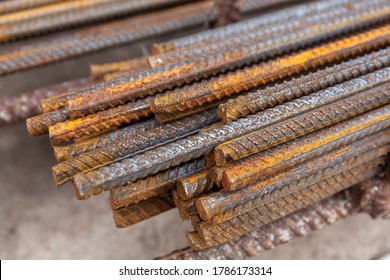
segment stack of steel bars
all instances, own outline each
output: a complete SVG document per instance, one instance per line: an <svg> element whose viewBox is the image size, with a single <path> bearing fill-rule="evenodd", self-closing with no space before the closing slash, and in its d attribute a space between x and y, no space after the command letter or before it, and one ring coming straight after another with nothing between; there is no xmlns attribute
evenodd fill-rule
<svg viewBox="0 0 390 280"><path fill-rule="evenodd" d="M177 0L145 0L141 1L115 0L85 0L81 1L59 0L22 0L18 1L0 2L0 76L38 67L90 53L163 35L186 31L204 26L206 22L211 22L217 19L218 14L213 7L213 1ZM16 96L11 96L0 99L0 126L19 122L42 112L38 105L40 100L84 86L93 85L87 77L80 80L72 81L23 93ZM298 1L290 0L240 0L237 5L243 15L250 15L284 7ZM123 62L121 67L117 65L104 70L110 72L128 70L134 66ZM103 69L97 68L99 78L103 75ZM52 34L44 35L55 31L63 31ZM106 79L115 78L108 75ZM65 32L68 28L74 28Z"/></svg>
<svg viewBox="0 0 390 280"><path fill-rule="evenodd" d="M87 199L104 191L110 191L110 202L117 227L127 227L175 207L183 220L191 220L194 230L187 233L187 239L192 249L203 249L231 241L381 173L390 147L390 82L390 25L390 3L386 0L324 0L301 5L205 32L155 45L154 54L143 59L125 63L141 70L112 77L112 68L119 69L123 64L94 68L95 75L106 77L106 81L44 100L40 104L45 113L26 120L30 135L40 135L48 132L58 164L52 168L57 186L72 181L78 199Z"/></svg>

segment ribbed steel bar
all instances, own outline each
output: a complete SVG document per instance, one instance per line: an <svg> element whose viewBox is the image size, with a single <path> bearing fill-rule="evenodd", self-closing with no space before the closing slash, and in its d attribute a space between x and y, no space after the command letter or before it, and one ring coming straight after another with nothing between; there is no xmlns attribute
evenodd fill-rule
<svg viewBox="0 0 390 280"><path fill-rule="evenodd" d="M159 146L172 142L178 139L183 138L195 133L201 129L210 125L219 120L215 109L210 111L206 111L196 115L154 128L139 134L128 137L122 134L120 139L117 139L117 143L113 144L108 147L89 151L81 155L62 162L52 168L54 179L59 186L71 179L74 175L107 165L127 157L134 156L139 153L147 151ZM85 187L77 185L76 187L81 194L96 187ZM131 180L115 186L118 186L132 182ZM112 184L109 188L114 187ZM103 188L108 189L107 186Z"/></svg>
<svg viewBox="0 0 390 280"><path fill-rule="evenodd" d="M113 108L80 118L73 120L63 120L63 122L55 124L49 127L49 132L50 140L53 145L58 145L69 141L75 139L94 134L107 129L111 129L126 124L133 123L152 116L152 113L150 109L150 102L153 97L148 97L124 105ZM61 109L68 112L66 109ZM52 112L46 113L51 114Z"/></svg>
<svg viewBox="0 0 390 280"><path fill-rule="evenodd" d="M287 22L296 18L304 18L304 17L314 13L318 13L331 7L337 7L347 4L353 4L359 1L343 0L339 1L335 0L329 0L325 1L317 1L313 3L307 3L286 9L284 9L238 22L227 26L201 32L164 42L160 43L155 43L153 47L153 52L156 54L161 54L181 49L195 48L195 47L217 41L221 41L228 37L234 37L234 35L241 34L245 32L250 32L257 29L266 28L276 25L280 22L285 21ZM278 2L285 2L293 4L294 1L275 1ZM241 12L245 11L243 6L241 4Z"/></svg>
<svg viewBox="0 0 390 280"><path fill-rule="evenodd" d="M211 179L210 172L209 170L205 170L198 173L178 180L177 185L177 193L181 200L188 200L198 196L209 191L215 187Z"/></svg>
<svg viewBox="0 0 390 280"><path fill-rule="evenodd" d="M190 248L180 249L158 259L189 260L197 260L201 259L214 260L226 259L233 260L244 259L259 255L264 251L270 250L280 245L310 234L311 233L357 213L360 209L353 201L348 192L349 190L336 194L327 199L316 203L262 227L227 243L201 250L201 247L206 247L206 245L198 247L193 250ZM193 243L194 246L198 245Z"/></svg>
<svg viewBox="0 0 390 280"><path fill-rule="evenodd" d="M110 204L112 209L116 209L127 206L160 194L166 192L175 187L176 183L180 179L198 172L205 168L205 160L203 158L190 162L157 174L122 187L114 189L110 191Z"/></svg>
<svg viewBox="0 0 390 280"><path fill-rule="evenodd" d="M64 146L53 146L55 156L58 162L66 160L84 153L88 151L109 147L113 145L117 145L119 141L122 141L122 139L129 138L135 135L143 133L159 126L160 126L159 122L153 118L149 120L143 121L117 130L97 137L92 138L88 140Z"/></svg>
<svg viewBox="0 0 390 280"><path fill-rule="evenodd" d="M62 94L69 89L74 89L92 84L89 78L82 78L82 79L71 81L36 89L29 92L19 94L15 96L7 96L0 99L0 126L24 121L25 119L43 113L39 104L41 99L47 98ZM44 127L42 132L39 128L35 131L31 135L40 135L48 132L47 127Z"/></svg>
<svg viewBox="0 0 390 280"><path fill-rule="evenodd" d="M110 74L110 75L117 72L124 72L131 73L140 72L149 69L149 66L146 57L142 57L140 58L136 58L128 60L115 62L111 63L101 64L92 64L90 67L91 76L96 80L99 80Z"/></svg>
<svg viewBox="0 0 390 280"><path fill-rule="evenodd" d="M389 130L371 135L325 154L297 165L289 164L290 167L281 172L276 172L272 175L263 178L259 181L236 192L220 192L212 194L197 201L197 208L200 215L203 220L223 221L254 208L281 195L284 195L296 189L301 188L314 183L326 177L346 170L352 167L374 159L387 154L389 150L388 144L390 140L385 138L390 136Z"/></svg>
<svg viewBox="0 0 390 280"><path fill-rule="evenodd" d="M222 144L214 149L215 158L217 165L222 166L229 162L244 158L262 151L277 145L302 136L325 127L386 104L390 102L390 82L385 84L363 92L354 95L345 99L330 104L286 120L241 137Z"/></svg>
<svg viewBox="0 0 390 280"><path fill-rule="evenodd" d="M14 39L20 38L38 33L61 29L77 25L104 20L123 15L144 11L148 11L156 9L179 4L181 0L137 0L133 1L117 0L75 0L46 6L29 10L0 16L0 42L4 43Z"/></svg>
<svg viewBox="0 0 390 280"><path fill-rule="evenodd" d="M82 187L99 187L119 184L129 181L135 181L171 167L198 157L212 151L217 145L259 129L264 125L264 119L255 115L251 115L247 117L225 125L215 126L199 133L163 146L133 157L90 172L76 175L73 179L73 183L77 186ZM384 120L388 117L390 108L387 106L364 116L376 117L378 123L380 119Z"/></svg>
<svg viewBox="0 0 390 280"><path fill-rule="evenodd" d="M19 11L24 10L30 9L47 5L60 2L66 2L70 0L19 0L17 1L4 1L0 3L0 14L5 14Z"/></svg>
<svg viewBox="0 0 390 280"><path fill-rule="evenodd" d="M338 146L342 142L349 138L353 138L353 136L360 133L366 128L379 124L379 126L384 125L390 121L390 104L386 106L339 123L303 137L294 141L289 142L289 147L284 149L276 149L273 153L267 150L263 153L257 154L248 160L240 164L233 165L223 172L222 183L225 190L231 191L236 190L256 182L264 177L265 173L269 174L273 168L284 168L287 162L293 162L296 164L315 157L324 153Z"/></svg>
<svg viewBox="0 0 390 280"><path fill-rule="evenodd" d="M247 94L241 95L235 99L231 99L225 103L220 105L218 109L219 114L225 123L233 121L246 116L292 100L335 85L382 68L390 66L390 47L377 52L371 53L355 59L328 67L291 80L285 81L281 84L277 84L271 87L264 89L253 91Z"/></svg>
<svg viewBox="0 0 390 280"><path fill-rule="evenodd" d="M323 22L322 27L328 26L332 26L335 22L339 23L348 18L349 21L366 16L371 11L380 9L384 5L379 5L381 2L371 3L369 9L366 2L347 2L345 3L335 3L325 9L319 5L320 9L314 9L309 13L303 17L296 17L288 19L282 17L280 21L271 25L268 23L255 29L250 29L240 33L225 37L221 40L214 42L208 42L202 45L196 45L185 49L181 49L158 55L150 56L147 58L151 68L155 68L166 65L176 63L209 53L221 52L221 50L234 47L238 49L249 42L273 42L265 44L267 46L273 44L279 44L285 40L282 38L290 38L292 33L298 33L304 30L308 30L313 33L316 29L317 22Z"/></svg>
<svg viewBox="0 0 390 280"><path fill-rule="evenodd" d="M382 161L373 160L370 164L363 164L320 181L312 185L308 186L303 190L298 190L287 195L278 198L271 202L231 219L218 224L212 224L208 222L202 222L198 225L197 230L205 240L211 240L217 243L223 243L249 232L257 229L264 225L281 218L286 215L308 206L332 195L338 192L370 178L378 174L381 170L378 166Z"/></svg>
<svg viewBox="0 0 390 280"><path fill-rule="evenodd" d="M9 49L0 54L0 75L23 70L51 63L68 58L78 56L110 47L128 43L143 38L163 34L188 27L199 25L205 21L212 5L211 2L206 1L169 9L162 11L125 19L110 23L102 24L92 27L86 27L79 31L73 31L61 37L54 36L47 39L43 42L32 43L24 47Z"/></svg>
<svg viewBox="0 0 390 280"><path fill-rule="evenodd" d="M150 198L146 200L124 207L118 209L113 211L113 216L116 227L120 228L124 228L138 223L167 211L175 207L171 194L167 193L159 196Z"/></svg>
<svg viewBox="0 0 390 280"><path fill-rule="evenodd" d="M387 17L390 13L390 5L389 8L381 10L356 20L347 21L328 27L316 26L319 30L310 29L303 31L304 35L294 33L286 36L290 37L278 44L273 41L254 43L247 43L238 49L234 47L212 54L197 57L187 61L158 68L134 77L130 76L105 85L100 85L95 88L91 88L91 92L67 101L67 108L71 113L71 117L78 117L140 98L193 81L230 70L247 64L302 47L335 35ZM360 53L385 45L390 42L390 27L386 26L347 38L287 57L265 64L260 64L220 79L200 83L188 88L178 89L163 97L157 98L150 104L154 113L171 113L178 112L213 101L249 88L265 84L327 63L339 61ZM232 85L233 81L241 86ZM265 47L268 42L269 48Z"/></svg>
<svg viewBox="0 0 390 280"><path fill-rule="evenodd" d="M169 113L180 112L227 96L285 78L306 71L320 67L331 62L336 63L382 46L387 46L390 42L390 26L386 26L379 28L332 42L304 51L250 67L221 77L211 79L205 83L195 84L186 88L179 88L163 97L154 99L151 105L152 111L157 114L162 113Z"/></svg>

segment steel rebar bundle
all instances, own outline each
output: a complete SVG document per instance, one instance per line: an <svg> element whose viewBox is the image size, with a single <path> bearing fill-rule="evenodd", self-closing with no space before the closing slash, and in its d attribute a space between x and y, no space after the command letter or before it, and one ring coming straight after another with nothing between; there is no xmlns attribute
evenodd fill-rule
<svg viewBox="0 0 390 280"><path fill-rule="evenodd" d="M182 220L191 220L193 230L185 234L190 248L163 257L179 259L204 258L245 258L332 223L351 214L364 210L374 217L388 214L389 191L390 111L390 8L388 1L323 0L304 4L155 45L153 55L134 60L92 67L92 77L83 86L40 101L44 113L26 120L31 137L48 133L58 163L52 169L55 182L60 186L71 180L78 199L87 199L104 191L110 191L110 202L116 227L124 228L176 207ZM281 239L281 233L288 233L289 239ZM174 11L165 11L166 15L177 16Z"/></svg>

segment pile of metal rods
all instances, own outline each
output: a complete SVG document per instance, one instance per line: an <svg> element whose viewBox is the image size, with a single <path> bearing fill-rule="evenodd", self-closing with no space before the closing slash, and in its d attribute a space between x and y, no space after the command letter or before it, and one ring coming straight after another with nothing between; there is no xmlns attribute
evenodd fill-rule
<svg viewBox="0 0 390 280"><path fill-rule="evenodd" d="M134 61L92 68L94 75L105 81L40 101L44 114L26 120L28 131L34 137L48 132L58 164L52 169L57 186L71 181L78 199L87 199L104 191L110 191L110 202L117 227L127 227L176 207L182 219L191 221L194 230L185 235L192 249L200 250L232 241L381 173L390 147L390 67L390 5L387 0L353 1L325 0L302 5L168 42L156 44L153 55Z"/></svg>

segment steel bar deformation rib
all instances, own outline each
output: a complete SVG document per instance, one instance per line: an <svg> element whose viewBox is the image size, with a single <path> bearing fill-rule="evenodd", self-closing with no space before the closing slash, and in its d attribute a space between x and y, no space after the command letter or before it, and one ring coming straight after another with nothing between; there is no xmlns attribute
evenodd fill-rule
<svg viewBox="0 0 390 280"><path fill-rule="evenodd" d="M110 191L110 204L112 209L116 209L127 206L160 194L174 188L177 181L184 177L189 176L204 169L205 165L205 159L199 159L168 170L130 184L123 187L117 188Z"/></svg>
<svg viewBox="0 0 390 280"><path fill-rule="evenodd" d="M55 181L60 185L68 181L76 174L104 166L127 157L149 150L195 133L203 128L213 124L219 120L215 110L206 111L196 115L151 129L142 133L128 137L124 133L117 138L117 143L113 144L108 147L89 151L85 153L58 164L52 168ZM91 188L87 187L76 186L80 191L84 190L88 190ZM118 186L131 182L132 180L128 182L124 182ZM96 189L93 187L90 189Z"/></svg>
<svg viewBox="0 0 390 280"><path fill-rule="evenodd" d="M260 130L230 141L223 144L215 148L214 152L217 165L224 166L227 162L240 159L262 151L279 144L304 135L314 131L336 123L359 114L381 106L390 103L390 83L385 84L336 102L331 104L297 116L267 127Z"/></svg>

